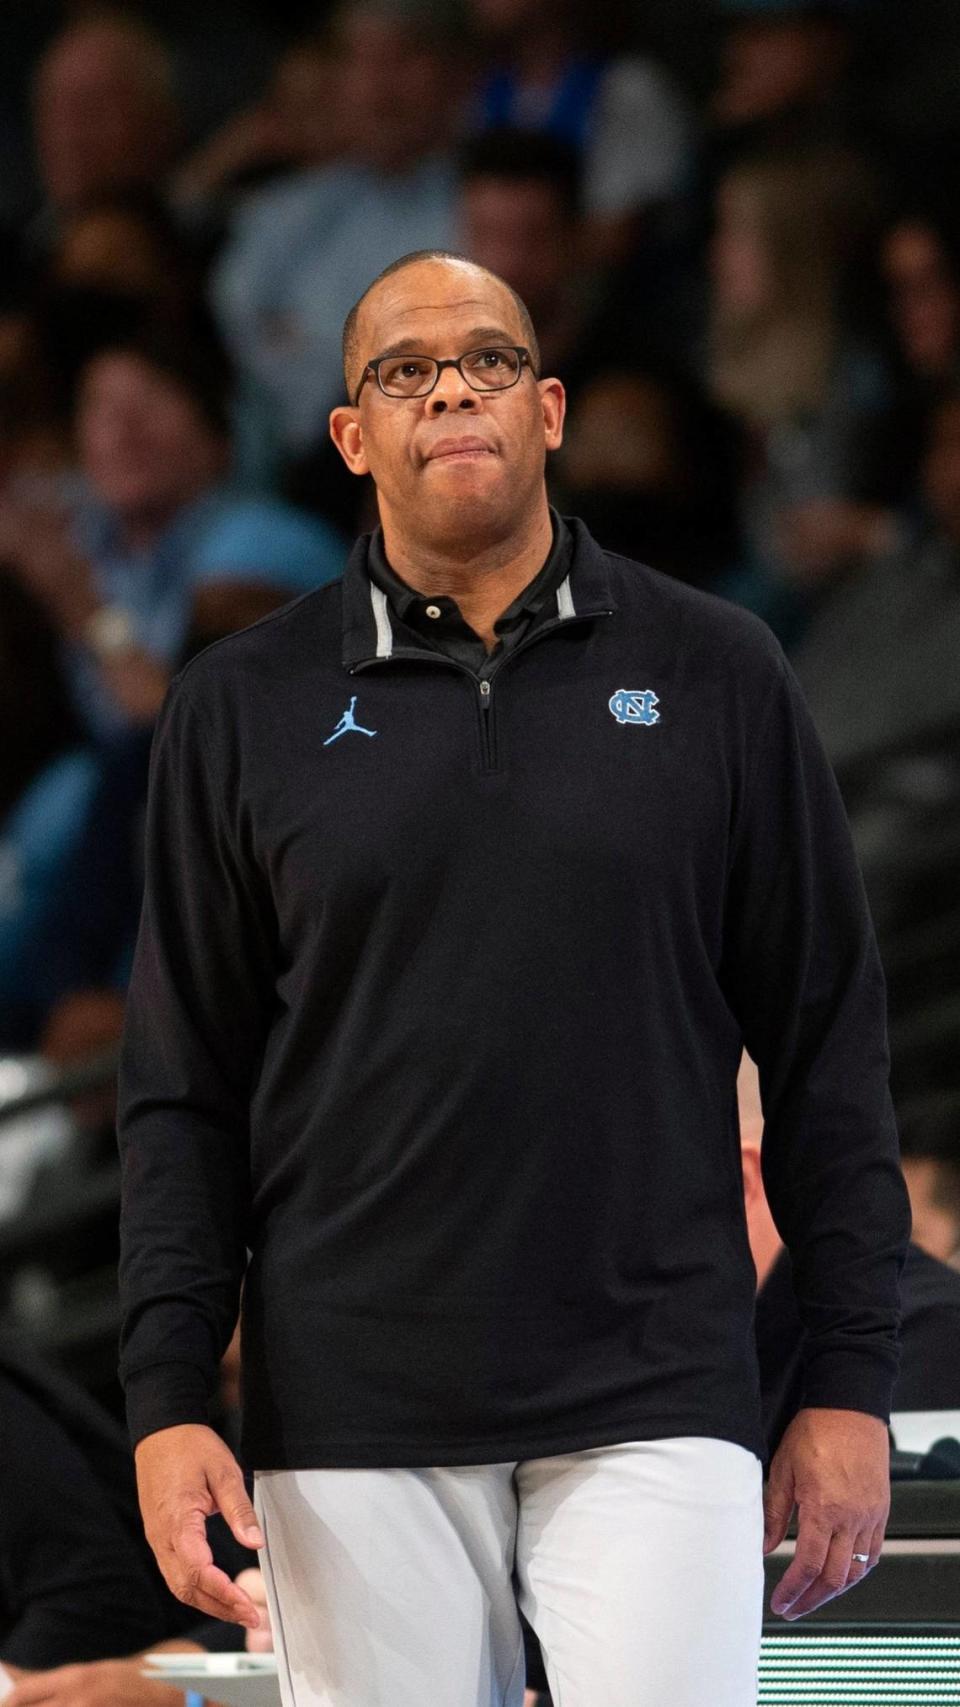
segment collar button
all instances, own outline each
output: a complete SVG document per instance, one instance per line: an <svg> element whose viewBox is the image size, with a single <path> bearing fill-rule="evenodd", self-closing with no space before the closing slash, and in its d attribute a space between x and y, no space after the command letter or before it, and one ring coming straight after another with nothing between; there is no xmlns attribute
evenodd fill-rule
<svg viewBox="0 0 960 1707"><path fill-rule="evenodd" d="M429 604L425 606L425 613L428 617L436 619L440 617L442 613L440 607L435 604Z"/></svg>

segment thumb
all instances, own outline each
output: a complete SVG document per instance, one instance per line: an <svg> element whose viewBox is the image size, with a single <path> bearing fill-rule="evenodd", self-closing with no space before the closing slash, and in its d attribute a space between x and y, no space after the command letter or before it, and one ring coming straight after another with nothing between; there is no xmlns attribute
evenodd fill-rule
<svg viewBox="0 0 960 1707"><path fill-rule="evenodd" d="M778 1452L773 1459L767 1484L764 1490L764 1545L763 1550L765 1555L777 1547L784 1539L794 1506L794 1479L788 1461Z"/></svg>
<svg viewBox="0 0 960 1707"><path fill-rule="evenodd" d="M245 1547L258 1549L264 1547L264 1539L256 1513L247 1493L239 1466L232 1458L217 1474L210 1485L218 1508L236 1540Z"/></svg>

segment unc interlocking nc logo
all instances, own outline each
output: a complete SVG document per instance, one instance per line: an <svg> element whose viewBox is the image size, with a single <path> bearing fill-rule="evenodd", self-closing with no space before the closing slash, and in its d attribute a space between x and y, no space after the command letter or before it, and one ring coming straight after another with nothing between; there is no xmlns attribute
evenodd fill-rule
<svg viewBox="0 0 960 1707"><path fill-rule="evenodd" d="M652 725L660 721L660 713L655 708L659 702L657 694L652 690L633 690L617 689L608 702L610 711L620 724L633 724Z"/></svg>

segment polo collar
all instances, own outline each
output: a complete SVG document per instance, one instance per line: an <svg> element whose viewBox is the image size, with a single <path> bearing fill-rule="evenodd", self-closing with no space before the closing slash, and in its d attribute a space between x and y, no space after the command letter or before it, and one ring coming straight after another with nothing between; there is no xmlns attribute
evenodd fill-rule
<svg viewBox="0 0 960 1707"><path fill-rule="evenodd" d="M407 633L399 637L387 594L370 580L367 564L372 534L364 534L356 541L350 553L343 575L343 629L342 660L348 671L362 663L388 659L397 651L408 657L416 652L435 660L437 651L426 644L411 647ZM578 621L617 610L605 554L579 518L564 518L573 536L570 569L552 596L555 606L554 621Z"/></svg>

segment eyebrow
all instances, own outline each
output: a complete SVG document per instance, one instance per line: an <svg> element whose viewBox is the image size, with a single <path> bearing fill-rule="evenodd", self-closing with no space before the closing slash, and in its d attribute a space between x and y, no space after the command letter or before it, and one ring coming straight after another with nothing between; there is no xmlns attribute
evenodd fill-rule
<svg viewBox="0 0 960 1707"><path fill-rule="evenodd" d="M483 326L474 328L465 335L464 346L465 352L488 343L496 342L512 346L514 339L501 327ZM395 342L370 360L376 360L411 353L430 354L422 346L422 340L410 338Z"/></svg>

